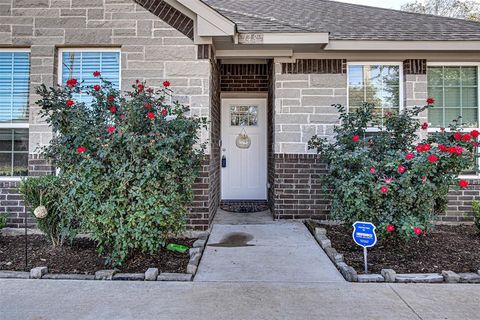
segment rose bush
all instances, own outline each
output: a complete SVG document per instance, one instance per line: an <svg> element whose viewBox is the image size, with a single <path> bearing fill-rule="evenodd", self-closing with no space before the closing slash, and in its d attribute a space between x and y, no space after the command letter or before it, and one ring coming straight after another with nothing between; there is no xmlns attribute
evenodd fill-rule
<svg viewBox="0 0 480 320"><path fill-rule="evenodd" d="M381 236L388 233L393 233L406 239L421 235L430 229L435 219L435 214L445 209L448 190L453 185L460 189L468 187L468 181L458 179L459 174L472 166L477 143L478 131L463 133L458 119L449 129L430 135L419 142L418 130L427 130L428 124L420 124L417 119L419 114L433 105L418 107L394 114L390 113L385 115L384 119L375 118L373 105L366 103L354 113L347 113L344 107L337 105L340 114L341 124L334 129L335 141L315 136L309 142L309 149L316 149L328 165L328 173L322 177L325 185L332 193L332 217L351 224L358 220L368 221L376 224ZM376 133L369 133L366 129L376 123L384 123L383 127ZM426 102L433 103L433 99Z"/></svg>
<svg viewBox="0 0 480 320"><path fill-rule="evenodd" d="M192 186L204 158L205 145L199 142L199 130L206 125L205 119L188 116L189 109L177 103L169 103L171 92L167 81L163 88L156 91L137 81L132 87L132 91L123 95L109 82L101 77L100 71L93 74L98 78L98 84L86 86L74 79L69 79L64 87L54 88L39 87L36 92L43 98L36 103L42 107L40 113L52 127L56 134L49 145L42 150L43 155L57 167L63 180L70 182L63 192L70 206L64 210L71 210L77 216L83 232L88 232L97 243L99 254L108 256L107 262L116 265L124 263L131 251L154 252L165 243L166 238L183 230L188 205L193 198ZM92 103L79 102L80 96L91 96Z"/></svg>

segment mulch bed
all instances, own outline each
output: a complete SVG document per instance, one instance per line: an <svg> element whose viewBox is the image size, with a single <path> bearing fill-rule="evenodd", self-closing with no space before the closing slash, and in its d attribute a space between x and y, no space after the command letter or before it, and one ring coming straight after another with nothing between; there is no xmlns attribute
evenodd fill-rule
<svg viewBox="0 0 480 320"><path fill-rule="evenodd" d="M393 269L398 273L439 273L446 269L457 273L470 272L477 272L480 268L480 236L474 226L447 226L443 225L437 227L429 233L425 235L407 242L393 237L388 237L378 242L375 247L368 249L369 272L378 273L383 269ZM363 273L363 249L354 243L352 237L352 229L342 226L320 225L327 229L327 237L331 240L333 248L344 255L345 262L354 268L359 273Z"/></svg>
<svg viewBox="0 0 480 320"><path fill-rule="evenodd" d="M49 242L41 235L32 235L28 237L28 270L34 267L43 266L47 266L50 273L63 273L92 274L101 269L112 268L104 265L104 259L98 256L95 250L95 243L89 239L83 238L76 239L71 247L66 245L62 247L53 248ZM189 258L188 252L184 254L170 251L162 248L155 255L135 254L128 259L125 267L119 267L120 272L135 273L145 272L150 267L155 267L159 269L159 272L178 273L185 273L188 264ZM4 236L0 235L0 270L10 270L25 271L25 244L23 236ZM169 242L181 244L191 247L195 239L170 239Z"/></svg>

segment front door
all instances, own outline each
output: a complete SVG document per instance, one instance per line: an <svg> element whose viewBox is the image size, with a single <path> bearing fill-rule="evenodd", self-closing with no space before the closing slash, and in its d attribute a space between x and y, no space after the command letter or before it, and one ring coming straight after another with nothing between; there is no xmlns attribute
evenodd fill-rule
<svg viewBox="0 0 480 320"><path fill-rule="evenodd" d="M267 124L266 99L222 99L222 125L221 129L222 135L222 173L221 177L222 195L223 200L267 200Z"/></svg>

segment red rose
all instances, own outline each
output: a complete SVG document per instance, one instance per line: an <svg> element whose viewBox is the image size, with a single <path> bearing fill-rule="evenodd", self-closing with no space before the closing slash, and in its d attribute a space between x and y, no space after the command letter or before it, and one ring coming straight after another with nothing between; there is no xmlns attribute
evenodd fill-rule
<svg viewBox="0 0 480 320"><path fill-rule="evenodd" d="M376 171L376 169L372 167L372 168L369 169L369 170L371 173L375 173Z"/></svg>
<svg viewBox="0 0 480 320"><path fill-rule="evenodd" d="M139 82L139 80L137 79L135 81L137 85Z"/></svg>
<svg viewBox="0 0 480 320"><path fill-rule="evenodd" d="M152 107L151 104L145 104L144 106L145 108L150 109Z"/></svg>
<svg viewBox="0 0 480 320"><path fill-rule="evenodd" d="M422 176L422 181L425 182L426 182L427 178L426 176Z"/></svg>
<svg viewBox="0 0 480 320"><path fill-rule="evenodd" d="M427 130L428 128L428 123L426 122L424 122L421 127L423 130Z"/></svg>
<svg viewBox="0 0 480 320"><path fill-rule="evenodd" d="M430 150L431 148L432 147L428 144L426 144L422 146L422 151L423 151L425 152Z"/></svg>
<svg viewBox="0 0 480 320"><path fill-rule="evenodd" d="M391 225L387 225L386 229L388 232L392 232L396 229L395 228L394 226L390 224Z"/></svg>
<svg viewBox="0 0 480 320"><path fill-rule="evenodd" d="M167 88L168 87L170 86L170 82L168 81L164 81L163 84L163 86Z"/></svg>
<svg viewBox="0 0 480 320"><path fill-rule="evenodd" d="M115 99L115 97L111 95L110 94L107 98L108 103L109 102L113 102Z"/></svg>
<svg viewBox="0 0 480 320"><path fill-rule="evenodd" d="M462 139L462 134L458 132L453 135L454 139L458 141Z"/></svg>
<svg viewBox="0 0 480 320"><path fill-rule="evenodd" d="M430 105L435 103L435 99L431 98L429 98L425 101Z"/></svg>
<svg viewBox="0 0 480 320"><path fill-rule="evenodd" d="M165 116L163 117L167 116L167 110L168 109L164 108L162 110L162 116Z"/></svg>
<svg viewBox="0 0 480 320"><path fill-rule="evenodd" d="M459 146L455 147L455 152L457 155L461 155L463 152L463 148Z"/></svg>
<svg viewBox="0 0 480 320"><path fill-rule="evenodd" d="M422 152L423 150L423 145L419 144L419 146L418 144L416 148L417 152Z"/></svg>
<svg viewBox="0 0 480 320"><path fill-rule="evenodd" d="M94 77L98 77L102 74L98 71L94 71L93 74Z"/></svg>
<svg viewBox="0 0 480 320"><path fill-rule="evenodd" d="M81 146L76 149L77 153L84 153L86 150L87 149L83 146Z"/></svg>
<svg viewBox="0 0 480 320"><path fill-rule="evenodd" d="M66 103L68 106L72 106L76 103L74 101L69 99L69 100L66 101Z"/></svg>
<svg viewBox="0 0 480 320"><path fill-rule="evenodd" d="M100 85L96 85L92 88L96 91L100 91L101 89Z"/></svg>
<svg viewBox="0 0 480 320"><path fill-rule="evenodd" d="M449 147L448 149L448 153L453 154L457 153L456 152L456 147Z"/></svg>
<svg viewBox="0 0 480 320"><path fill-rule="evenodd" d="M422 230L421 228L415 227L414 229L414 233L417 235L421 235L423 231Z"/></svg>
<svg viewBox="0 0 480 320"><path fill-rule="evenodd" d="M439 146L438 144L438 148L441 152L445 152L447 151L447 147L444 145L440 144Z"/></svg>
<svg viewBox="0 0 480 320"><path fill-rule="evenodd" d="M409 154L406 154L405 158L407 159L405 160L409 160L413 159L414 155L412 153L408 153Z"/></svg>
<svg viewBox="0 0 480 320"><path fill-rule="evenodd" d="M429 155L428 158L428 160L430 163L434 163L438 161L438 157L437 156L432 154L433 155Z"/></svg>
<svg viewBox="0 0 480 320"><path fill-rule="evenodd" d="M112 126L109 126L107 129L108 132L111 133L115 132L116 128Z"/></svg>
<svg viewBox="0 0 480 320"><path fill-rule="evenodd" d="M460 188L464 189L468 187L469 183L468 181L462 179L462 180L459 181L459 184Z"/></svg>
<svg viewBox="0 0 480 320"><path fill-rule="evenodd" d="M144 88L144 85L140 84L139 84L137 88L138 88L138 92L142 92Z"/></svg>
<svg viewBox="0 0 480 320"><path fill-rule="evenodd" d="M109 109L111 113L116 113L117 110L115 106L111 106L113 107L109 107L111 108Z"/></svg>
<svg viewBox="0 0 480 320"><path fill-rule="evenodd" d="M125 119L125 115L121 115L120 118L120 119L124 120Z"/></svg>
<svg viewBox="0 0 480 320"><path fill-rule="evenodd" d="M148 118L150 119L154 119L155 118L155 114L153 112L149 112L147 115Z"/></svg>
<svg viewBox="0 0 480 320"><path fill-rule="evenodd" d="M475 147L479 147L479 143L475 141L472 141L471 144Z"/></svg>
<svg viewBox="0 0 480 320"><path fill-rule="evenodd" d="M471 133L470 133L473 138L475 138L479 137L480 133L478 132L480 131L475 130L471 131Z"/></svg>
<svg viewBox="0 0 480 320"><path fill-rule="evenodd" d="M354 142L358 142L360 139L361 138L357 135L356 135L352 137L352 139Z"/></svg>
<svg viewBox="0 0 480 320"><path fill-rule="evenodd" d="M466 135L463 135L462 140L465 142L467 142L471 140L472 136L468 134L464 134Z"/></svg>
<svg viewBox="0 0 480 320"><path fill-rule="evenodd" d="M386 193L388 192L388 188L386 186L382 186L380 189L381 193L385 194Z"/></svg>
<svg viewBox="0 0 480 320"><path fill-rule="evenodd" d="M398 168L398 172L401 174L405 172L406 168L403 166L399 166Z"/></svg>
<svg viewBox="0 0 480 320"><path fill-rule="evenodd" d="M67 79L66 83L69 87L73 87L79 82L76 79L72 78L68 80Z"/></svg>

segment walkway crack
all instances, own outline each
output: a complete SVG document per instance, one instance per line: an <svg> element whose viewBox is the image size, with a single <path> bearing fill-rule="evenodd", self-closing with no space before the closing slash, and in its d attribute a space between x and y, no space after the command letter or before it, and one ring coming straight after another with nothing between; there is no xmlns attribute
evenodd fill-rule
<svg viewBox="0 0 480 320"><path fill-rule="evenodd" d="M394 288L390 285L389 286L392 290L403 302L417 317L418 319L423 320L424 320L414 309Z"/></svg>

